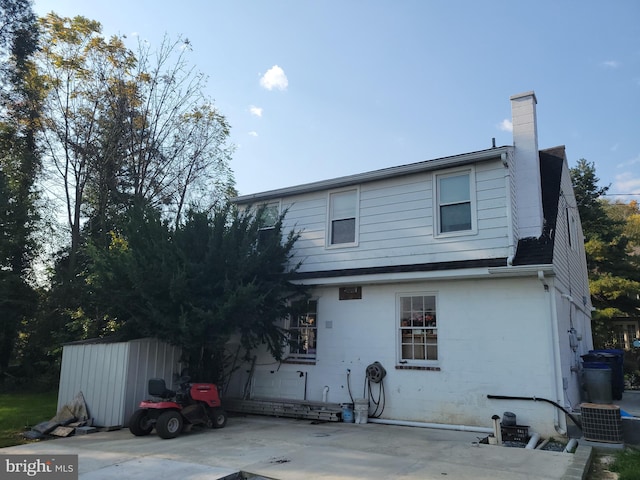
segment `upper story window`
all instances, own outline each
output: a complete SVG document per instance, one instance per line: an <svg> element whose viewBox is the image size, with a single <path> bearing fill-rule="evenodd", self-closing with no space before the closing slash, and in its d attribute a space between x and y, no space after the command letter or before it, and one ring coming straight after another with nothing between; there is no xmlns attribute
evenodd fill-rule
<svg viewBox="0 0 640 480"><path fill-rule="evenodd" d="M358 189L336 192L329 194L329 208L328 245L333 246L335 245L356 244L357 233L358 201Z"/></svg>
<svg viewBox="0 0 640 480"><path fill-rule="evenodd" d="M259 208L260 215L259 222L260 220L259 241L265 241L273 236L275 231L275 227L280 215L280 205L279 201L264 204L260 210Z"/></svg>
<svg viewBox="0 0 640 480"><path fill-rule="evenodd" d="M570 214L569 210L568 208L566 214L567 218L568 230L568 241L569 245L574 251L576 250L578 234L576 219L574 215Z"/></svg>
<svg viewBox="0 0 640 480"><path fill-rule="evenodd" d="M475 218L474 191L471 185L474 185L473 171L467 170L435 175L435 186L436 192L435 196L437 217L436 222L438 235L460 232L467 232L475 230Z"/></svg>

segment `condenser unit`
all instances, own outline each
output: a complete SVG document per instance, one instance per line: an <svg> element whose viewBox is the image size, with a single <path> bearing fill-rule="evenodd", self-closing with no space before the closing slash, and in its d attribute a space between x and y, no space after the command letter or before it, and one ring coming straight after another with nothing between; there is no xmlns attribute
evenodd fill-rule
<svg viewBox="0 0 640 480"><path fill-rule="evenodd" d="M583 438L590 441L612 443L623 443L622 420L619 406L605 404L583 403L580 407Z"/></svg>

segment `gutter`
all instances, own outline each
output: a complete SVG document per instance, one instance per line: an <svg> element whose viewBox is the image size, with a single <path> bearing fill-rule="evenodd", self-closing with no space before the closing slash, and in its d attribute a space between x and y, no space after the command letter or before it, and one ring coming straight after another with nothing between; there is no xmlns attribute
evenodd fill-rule
<svg viewBox="0 0 640 480"><path fill-rule="evenodd" d="M539 276L540 271L544 276L553 277L555 276L555 271L552 264L536 264L534 265L523 265L500 267L492 267L488 268L488 272L493 275L498 276L512 277L513 276Z"/></svg>

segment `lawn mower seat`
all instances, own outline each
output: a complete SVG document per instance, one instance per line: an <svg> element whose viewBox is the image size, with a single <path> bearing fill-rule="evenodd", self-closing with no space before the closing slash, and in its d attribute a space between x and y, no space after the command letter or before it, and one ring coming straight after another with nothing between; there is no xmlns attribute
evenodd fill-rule
<svg viewBox="0 0 640 480"><path fill-rule="evenodd" d="M153 378L149 379L148 386L148 391L149 395L162 398L164 399L174 397L176 394L176 392L166 388L166 384L164 379L160 378Z"/></svg>

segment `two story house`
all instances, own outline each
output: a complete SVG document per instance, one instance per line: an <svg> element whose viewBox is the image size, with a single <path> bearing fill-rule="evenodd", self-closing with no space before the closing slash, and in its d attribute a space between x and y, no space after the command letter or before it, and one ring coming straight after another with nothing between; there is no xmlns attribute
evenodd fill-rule
<svg viewBox="0 0 640 480"><path fill-rule="evenodd" d="M299 316L285 320L293 341L283 362L277 363L266 353L237 371L226 395L259 398L286 398L348 404L358 398L369 398L371 416L387 422L419 422L455 426L490 427L492 416L514 411L518 422L545 436L566 432L566 412L581 403L580 356L592 348L590 319L591 308L581 225L563 147L538 150L535 93L529 92L511 97L514 144L234 198L239 207L265 205L275 213L286 211L286 227L301 232L292 262L303 262L296 278L312 288L312 297ZM491 397L521 397L550 400L546 402Z"/></svg>

